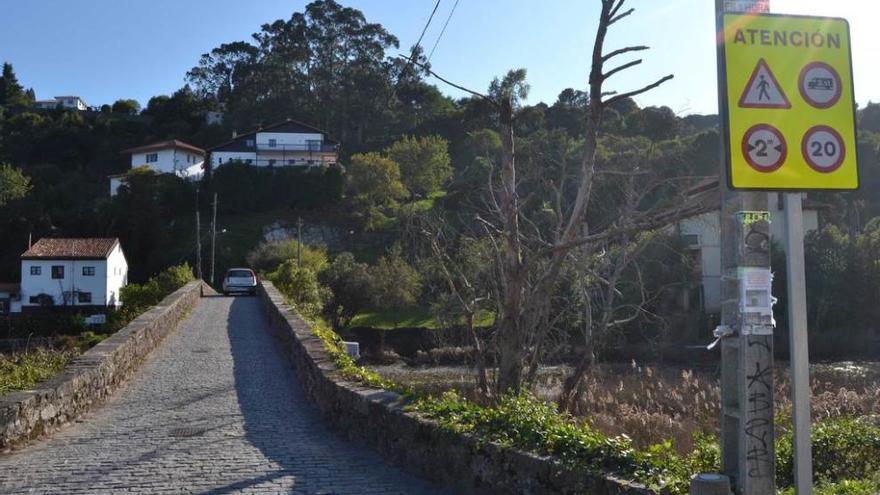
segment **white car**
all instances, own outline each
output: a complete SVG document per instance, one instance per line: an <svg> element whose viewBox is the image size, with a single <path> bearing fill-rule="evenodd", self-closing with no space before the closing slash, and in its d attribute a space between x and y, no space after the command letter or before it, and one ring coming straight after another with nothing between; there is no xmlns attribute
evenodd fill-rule
<svg viewBox="0 0 880 495"><path fill-rule="evenodd" d="M226 295L235 294L244 294L255 295L258 283L257 278L253 270L246 268L233 268L228 270L222 284L223 293Z"/></svg>

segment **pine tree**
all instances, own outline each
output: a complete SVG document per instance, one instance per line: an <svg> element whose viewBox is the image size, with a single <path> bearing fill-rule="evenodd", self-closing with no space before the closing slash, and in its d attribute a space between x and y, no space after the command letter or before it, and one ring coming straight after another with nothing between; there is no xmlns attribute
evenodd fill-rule
<svg viewBox="0 0 880 495"><path fill-rule="evenodd" d="M27 97L24 92L23 88L19 83L13 69L12 65L8 62L4 62L2 72L2 76L0 76L0 106L27 105Z"/></svg>

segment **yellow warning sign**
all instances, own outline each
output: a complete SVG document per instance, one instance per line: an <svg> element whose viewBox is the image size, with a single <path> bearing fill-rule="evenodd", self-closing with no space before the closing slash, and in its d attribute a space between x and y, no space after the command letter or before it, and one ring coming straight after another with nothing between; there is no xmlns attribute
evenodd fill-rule
<svg viewBox="0 0 880 495"><path fill-rule="evenodd" d="M720 81L726 126L727 157L730 186L736 189L787 190L850 190L858 188L855 117L849 25L845 19L758 14L724 14L723 19L723 42Z"/></svg>

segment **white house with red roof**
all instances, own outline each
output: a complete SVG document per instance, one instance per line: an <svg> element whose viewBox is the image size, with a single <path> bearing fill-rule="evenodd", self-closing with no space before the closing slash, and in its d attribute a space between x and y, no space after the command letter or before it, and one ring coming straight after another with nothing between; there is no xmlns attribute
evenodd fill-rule
<svg viewBox="0 0 880 495"><path fill-rule="evenodd" d="M43 238L31 246L21 257L21 281L17 301L11 305L11 312L27 312L60 306L82 308L121 307L120 290L128 283L128 265L118 238Z"/></svg>
<svg viewBox="0 0 880 495"><path fill-rule="evenodd" d="M132 169L145 166L158 173L164 173L173 174L189 180L198 180L203 176L206 151L200 148L178 140L169 140L124 150L120 153L132 155L130 165ZM110 176L110 195L114 197L124 181L125 174Z"/></svg>

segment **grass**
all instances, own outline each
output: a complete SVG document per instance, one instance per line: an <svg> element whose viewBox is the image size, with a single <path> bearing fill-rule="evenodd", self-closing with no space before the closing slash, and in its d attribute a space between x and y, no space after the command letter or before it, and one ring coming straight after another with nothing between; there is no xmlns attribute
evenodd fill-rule
<svg viewBox="0 0 880 495"><path fill-rule="evenodd" d="M391 330L403 328L421 328L435 330L443 328L443 324L439 322L429 308L411 308L406 310L382 312L365 312L359 314L352 319L351 327L365 327L383 330ZM475 323L477 327L488 327L494 323L494 314L486 312L476 316Z"/></svg>
<svg viewBox="0 0 880 495"><path fill-rule="evenodd" d="M399 328L417 328L438 329L441 325L427 308L414 308L406 310L383 312L366 312L358 315L352 320L351 327L366 327L387 330L391 330Z"/></svg>
<svg viewBox="0 0 880 495"><path fill-rule="evenodd" d="M0 355L0 395L16 391L32 389L37 384L50 378L61 372L64 368L77 353L70 350L53 350L39 349L33 351L6 356Z"/></svg>

